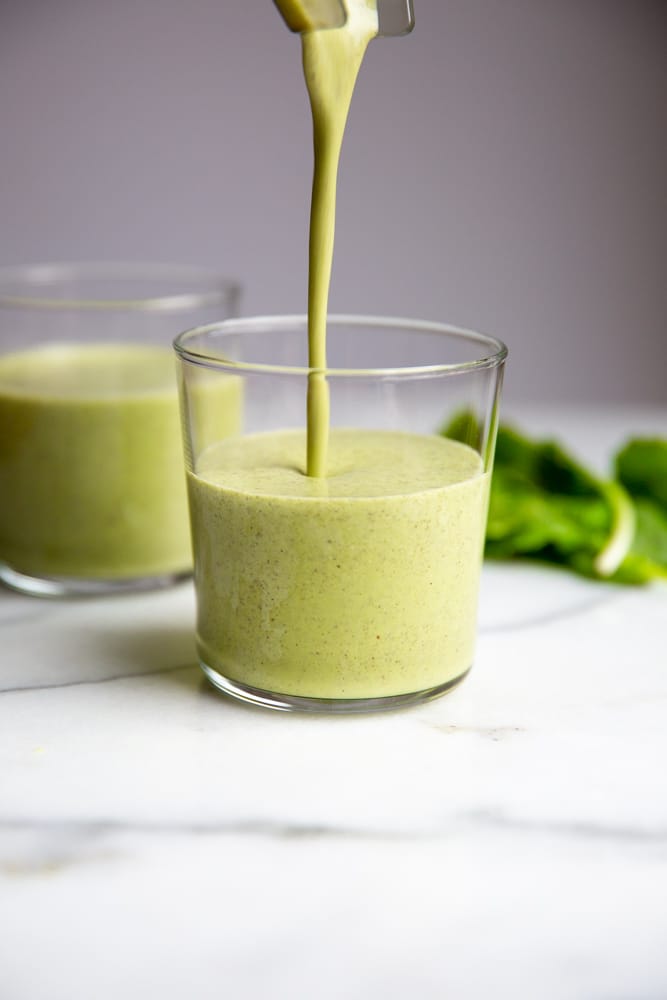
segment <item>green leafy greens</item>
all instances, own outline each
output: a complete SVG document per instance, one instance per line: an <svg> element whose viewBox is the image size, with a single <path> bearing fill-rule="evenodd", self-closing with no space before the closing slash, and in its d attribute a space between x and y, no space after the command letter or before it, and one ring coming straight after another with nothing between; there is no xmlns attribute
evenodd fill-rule
<svg viewBox="0 0 667 1000"><path fill-rule="evenodd" d="M658 578L667 579L667 439L631 439L615 457L615 478L604 481L589 471L556 442L532 440L510 426L499 426L486 537L486 557L499 559L528 558L559 564L586 576L622 583L642 584ZM441 431L445 436L469 443L479 443L478 427L471 413L461 413Z"/></svg>

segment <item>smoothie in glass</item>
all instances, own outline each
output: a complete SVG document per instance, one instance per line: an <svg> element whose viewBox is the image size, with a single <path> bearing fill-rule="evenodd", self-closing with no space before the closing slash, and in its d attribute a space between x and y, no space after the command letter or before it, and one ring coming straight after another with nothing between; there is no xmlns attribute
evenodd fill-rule
<svg viewBox="0 0 667 1000"><path fill-rule="evenodd" d="M192 570L177 380L170 344L178 330L237 314L240 291L237 284L208 269L158 263L92 262L0 267L0 583L26 594L47 598L135 591L168 586ZM219 388L220 400L207 408L209 427L216 439L238 429L239 399L230 401L235 411L224 417L226 385ZM202 377L200 393L192 395L196 404L206 387Z"/></svg>
<svg viewBox="0 0 667 1000"><path fill-rule="evenodd" d="M172 352L166 348L128 344L57 344L0 356L0 562L15 572L30 576L71 577L93 580L116 580L184 573L192 566L177 391ZM238 395L223 399L218 388L217 431L221 436L238 428Z"/></svg>
<svg viewBox="0 0 667 1000"><path fill-rule="evenodd" d="M342 0L346 21L341 27L312 28L317 1L275 0L290 26L302 24L303 65L313 116L314 165L309 244L307 359L287 346L301 318L269 317L202 327L179 336L175 345L180 358L198 613L197 640L201 666L214 684L239 698L273 707L342 711L395 706L439 694L463 677L472 664L477 599L503 347L489 338L428 324L327 315L334 237L337 171L345 125L357 76L368 42L379 32L376 0ZM218 366L221 379L236 371L245 384L244 418L256 433L198 448L188 413L195 373L200 365ZM476 412L482 400L484 435L470 447L443 439L436 432L454 405L471 405ZM367 366L358 361L369 342L353 341L353 335L373 337L380 351ZM351 349L328 351L327 338L336 322ZM470 349L470 365L449 363L448 350ZM328 365L332 353L345 357L344 364ZM257 351L258 335L272 333L262 341L265 357ZM351 413L350 424L341 424L341 412ZM480 342L495 356L479 354ZM295 418L294 400L304 408ZM391 347L400 339L400 357Z"/></svg>
<svg viewBox="0 0 667 1000"><path fill-rule="evenodd" d="M467 446L435 436L341 429L332 431L329 447L329 474L325 481L304 475L305 434L300 430L253 435L214 446L199 459L197 475L189 474L198 609L198 646L202 664L235 684L288 695L319 699L378 699L443 688L464 676L472 662L488 481L479 456Z"/></svg>

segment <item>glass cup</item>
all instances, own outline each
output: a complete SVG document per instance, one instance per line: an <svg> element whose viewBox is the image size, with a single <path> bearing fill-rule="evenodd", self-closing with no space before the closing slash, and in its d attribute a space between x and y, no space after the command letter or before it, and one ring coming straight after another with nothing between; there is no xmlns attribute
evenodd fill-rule
<svg viewBox="0 0 667 1000"><path fill-rule="evenodd" d="M215 686L238 699L276 709L345 712L394 708L439 696L465 677L473 660L480 569L506 347L494 338L436 323L369 317L331 316L328 323L329 367L323 372L307 368L307 324L304 316L234 319L185 332L176 339L195 569L198 650L202 670ZM327 385L330 402L330 427L325 477L306 476L306 402L309 381ZM216 414L232 398L241 416L234 431Z"/></svg>
<svg viewBox="0 0 667 1000"><path fill-rule="evenodd" d="M85 264L0 269L0 581L25 593L47 596L89 594L167 586L192 570L176 381L171 340L184 326L236 315L239 287L210 271L159 264Z"/></svg>

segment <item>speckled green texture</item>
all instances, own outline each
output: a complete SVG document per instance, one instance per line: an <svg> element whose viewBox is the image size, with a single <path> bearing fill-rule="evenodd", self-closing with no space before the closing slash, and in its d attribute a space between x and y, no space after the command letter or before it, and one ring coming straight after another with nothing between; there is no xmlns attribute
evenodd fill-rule
<svg viewBox="0 0 667 1000"><path fill-rule="evenodd" d="M61 344L0 356L0 560L15 570L32 576L71 577L95 580L149 577L184 571L192 565L183 456L173 354L169 348L132 345L71 345ZM230 429L238 427L238 394L232 405Z"/></svg>
<svg viewBox="0 0 667 1000"><path fill-rule="evenodd" d="M346 699L387 697L429 689L456 679L471 666L488 485L479 456L464 445L438 437L375 431L333 430L330 443L330 477L320 480L305 476L305 434L293 430L256 435L221 443L208 451L188 480L193 528L198 614L198 645L202 661L229 679L271 692L304 697Z"/></svg>

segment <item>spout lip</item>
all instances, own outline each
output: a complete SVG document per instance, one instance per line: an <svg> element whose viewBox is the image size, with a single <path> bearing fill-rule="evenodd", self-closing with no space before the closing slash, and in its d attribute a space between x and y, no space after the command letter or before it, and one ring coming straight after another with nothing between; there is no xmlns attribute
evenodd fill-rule
<svg viewBox="0 0 667 1000"><path fill-rule="evenodd" d="M274 0L275 5L281 14L288 28L296 34L315 30L328 30L344 26L348 18L348 11L346 0ZM415 20L413 0L376 0L378 19L378 37L395 37L408 34L414 29Z"/></svg>
<svg viewBox="0 0 667 1000"><path fill-rule="evenodd" d="M413 0L377 0L378 22L379 22L378 35L382 37L397 37L411 33L415 25L415 18Z"/></svg>

